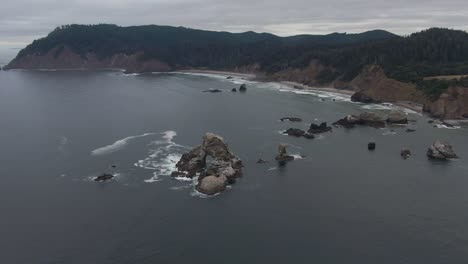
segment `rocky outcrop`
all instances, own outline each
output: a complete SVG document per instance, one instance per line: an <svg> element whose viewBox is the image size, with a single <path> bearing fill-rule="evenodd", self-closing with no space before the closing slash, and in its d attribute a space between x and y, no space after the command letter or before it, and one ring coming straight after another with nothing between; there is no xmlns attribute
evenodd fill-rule
<svg viewBox="0 0 468 264"><path fill-rule="evenodd" d="M289 129L283 132L284 133L290 136L299 137L300 137L304 136L306 132L303 130L295 128L289 128Z"/></svg>
<svg viewBox="0 0 468 264"><path fill-rule="evenodd" d="M406 113L405 113L402 111L396 110L392 110L388 115L387 122L391 124L408 124L408 119Z"/></svg>
<svg viewBox="0 0 468 264"><path fill-rule="evenodd" d="M200 192L209 195L222 191L226 186L226 185L234 183L236 179L242 175L242 161L234 155L230 150L222 137L208 132L203 138L202 145L195 147L189 152L184 154L176 165L177 171L173 172L171 176L194 178L197 174L200 175L196 189ZM211 157L211 161L207 161L207 157Z"/></svg>
<svg viewBox="0 0 468 264"><path fill-rule="evenodd" d="M93 53L88 53L84 55L80 55L72 49L66 46L59 46L52 49L48 52L44 54L29 54L15 59L6 66L5 69L102 69L106 68L123 69L128 73L153 72L167 72L173 69L165 62L154 59L146 60L142 59L144 54L141 52L133 54L115 54L106 58L99 58Z"/></svg>
<svg viewBox="0 0 468 264"><path fill-rule="evenodd" d="M380 128L385 127L386 123L384 118L377 114L372 112L364 112L357 116L353 115L349 115L333 123L334 126L339 126L343 127L350 128L354 127L355 125L372 126L370 127Z"/></svg>
<svg viewBox="0 0 468 264"><path fill-rule="evenodd" d="M401 150L400 154L402 158L406 160L407 159L412 155L412 154L410 150L406 148L405 148Z"/></svg>
<svg viewBox="0 0 468 264"><path fill-rule="evenodd" d="M94 177L94 181L99 182L104 182L112 179L113 177L114 179L114 175L106 173L105 173L101 175L100 175L95 178Z"/></svg>
<svg viewBox="0 0 468 264"><path fill-rule="evenodd" d="M290 155L288 155L287 150L287 145L283 144L280 144L278 147L278 154L275 158L278 162L283 163L294 160L294 157Z"/></svg>
<svg viewBox="0 0 468 264"><path fill-rule="evenodd" d="M319 134L328 132L332 131L332 128L329 126L328 126L326 122L323 122L319 125L317 125L313 123L310 126L308 133L313 134Z"/></svg>
<svg viewBox="0 0 468 264"><path fill-rule="evenodd" d="M207 89L209 90L204 90L203 93L218 93L223 92L221 90L217 89Z"/></svg>
<svg viewBox="0 0 468 264"><path fill-rule="evenodd" d="M455 159L459 157L457 155L454 151L453 148L450 144L446 143L443 143L439 141L436 141L435 143L430 146L427 152L427 156L432 159L441 160Z"/></svg>
<svg viewBox="0 0 468 264"><path fill-rule="evenodd" d="M362 91L359 91L355 93L351 96L351 101L354 102L367 103L365 104L376 103L381 103L381 101L378 101L372 98L366 94Z"/></svg>
<svg viewBox="0 0 468 264"><path fill-rule="evenodd" d="M224 176L207 176L202 179L196 187L196 190L204 194L209 195L213 195L221 192L225 190L228 182L228 179Z"/></svg>
<svg viewBox="0 0 468 264"><path fill-rule="evenodd" d="M447 119L465 119L468 115L468 88L460 87L450 87L448 90L441 94L437 100L433 101L429 101L424 104L423 110L431 115L436 118Z"/></svg>
<svg viewBox="0 0 468 264"><path fill-rule="evenodd" d="M302 122L302 119L301 118L293 117L284 117L279 120L282 122L286 121L295 122Z"/></svg>
<svg viewBox="0 0 468 264"><path fill-rule="evenodd" d="M410 101L423 103L425 101L425 97L421 91L417 89L416 85L409 83L404 83L387 77L383 69L377 65L369 65L363 68L361 73L350 82L349 88L358 92L360 98L368 98L374 101L386 102L403 101Z"/></svg>

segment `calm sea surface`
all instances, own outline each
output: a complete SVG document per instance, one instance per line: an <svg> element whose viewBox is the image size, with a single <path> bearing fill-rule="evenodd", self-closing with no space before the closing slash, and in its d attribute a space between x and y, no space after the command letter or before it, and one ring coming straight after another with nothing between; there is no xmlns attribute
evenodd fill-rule
<svg viewBox="0 0 468 264"><path fill-rule="evenodd" d="M385 263L468 263L468 128L450 129L432 127L422 115L410 114L416 133L405 133L406 127L379 129L363 127L350 130L337 129L314 140L284 136L278 132L291 127L305 128L312 122L335 121L345 115L367 110L385 112L389 107L354 104L346 98L325 94L296 93L276 84L247 82L248 93L232 93L227 91L245 81L237 79L227 80L222 77L168 74L123 75L119 72L97 72L75 71L49 72L7 71L0 74L0 263L22 264L31 263L97 263L101 264L146 263ZM231 188L216 197L206 198L196 193L191 181L177 181L168 175L183 152L200 143L205 131L222 135L236 154L245 162L244 177ZM437 138L453 144L461 159L445 163L429 161L425 155L428 146ZM290 153L307 156L279 168L273 160L279 143L288 143ZM96 183L91 179L104 172L114 173L118 176L110 182ZM279 117L296 116L305 119L303 123L280 122ZM400 149L410 147L414 155L408 160L400 159ZM209 88L224 89L222 94L201 93ZM367 150L368 141L378 142L374 153ZM271 160L269 164L255 164L259 158Z"/></svg>

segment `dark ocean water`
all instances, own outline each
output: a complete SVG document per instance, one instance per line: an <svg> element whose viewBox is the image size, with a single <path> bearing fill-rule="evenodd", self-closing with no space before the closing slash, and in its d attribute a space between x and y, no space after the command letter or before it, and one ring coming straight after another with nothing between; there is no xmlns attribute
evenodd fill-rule
<svg viewBox="0 0 468 264"><path fill-rule="evenodd" d="M466 127L451 130L432 127L422 115L410 114L416 133L405 133L405 126L390 129L356 128L351 130L337 129L314 140L291 138L277 132L291 127L306 128L310 122L335 121L347 114L363 112L365 107L328 94L316 95L292 92L274 84L248 83L249 90L246 94L228 92L213 94L200 92L208 88L230 89L244 81L193 75L171 74L123 75L118 72L31 72L9 71L0 74L0 263L139 263L390 263L466 263L468 259L468 132ZM223 136L233 151L245 162L244 177L224 193L212 198L201 197L193 189L193 183L172 179L167 175L183 151L200 143L204 132L214 132ZM461 159L445 163L429 161L425 155L427 147L436 139L447 140L453 144ZM273 160L279 143L287 143L292 154L308 156L280 168L272 161L268 164L255 164L259 158ZM104 172L119 174L113 181L97 184L91 178ZM277 121L284 116L301 116L306 122L297 124ZM407 160L401 159L399 154L402 147L409 147L415 155ZM374 153L367 150L368 141L377 141L377 149ZM372 111L389 111L381 106L372 106Z"/></svg>

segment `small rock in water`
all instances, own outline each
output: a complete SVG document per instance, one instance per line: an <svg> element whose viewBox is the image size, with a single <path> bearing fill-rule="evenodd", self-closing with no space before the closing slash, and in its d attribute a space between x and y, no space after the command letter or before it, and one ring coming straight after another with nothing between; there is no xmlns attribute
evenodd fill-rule
<svg viewBox="0 0 468 264"><path fill-rule="evenodd" d="M223 92L221 90L217 89L208 89L210 90L205 90L202 92L207 93L218 93Z"/></svg>
<svg viewBox="0 0 468 264"><path fill-rule="evenodd" d="M278 154L275 158L280 164L284 165L286 163L284 162L293 161L295 157L288 155L287 150L287 145L283 144L280 144L278 147Z"/></svg>
<svg viewBox="0 0 468 264"><path fill-rule="evenodd" d="M416 132L416 130L414 129L408 129L410 128L406 129L406 132L409 133Z"/></svg>
<svg viewBox="0 0 468 264"><path fill-rule="evenodd" d="M409 158L412 154L410 150L405 148L403 149L402 149L400 154L402 158L406 159L405 160Z"/></svg>
<svg viewBox="0 0 468 264"><path fill-rule="evenodd" d="M453 148L450 144L446 143L443 143L439 141L436 141L435 143L430 146L427 152L427 156L431 159L442 160L454 159L458 158L457 154L454 152Z"/></svg>
<svg viewBox="0 0 468 264"><path fill-rule="evenodd" d="M233 92L237 92L237 89L236 88L232 88L231 91Z"/></svg>
<svg viewBox="0 0 468 264"><path fill-rule="evenodd" d="M302 122L302 119L301 118L293 117L284 117L279 120L282 122L286 121L295 122Z"/></svg>
<svg viewBox="0 0 468 264"><path fill-rule="evenodd" d="M289 129L282 133L288 134L290 136L299 137L303 136L306 132L300 129L294 128L289 128Z"/></svg>
<svg viewBox="0 0 468 264"><path fill-rule="evenodd" d="M228 76L228 77L225 78L227 79L233 79L233 77L232 76Z"/></svg>
<svg viewBox="0 0 468 264"><path fill-rule="evenodd" d="M376 143L375 142L371 142L369 143L368 144L368 150L375 150L376 148Z"/></svg>
<svg viewBox="0 0 468 264"><path fill-rule="evenodd" d="M239 89L240 92L244 92L247 91L247 85L246 84L242 84Z"/></svg>
<svg viewBox="0 0 468 264"><path fill-rule="evenodd" d="M259 164L264 164L269 162L265 160L260 158L257 162Z"/></svg>
<svg viewBox="0 0 468 264"><path fill-rule="evenodd" d="M103 175L98 176L93 180L97 182L102 182L110 180L114 177L114 175L105 173L101 174Z"/></svg>
<svg viewBox="0 0 468 264"><path fill-rule="evenodd" d="M323 122L319 125L317 125L312 123L309 128L308 133L313 134L318 134L332 131L332 127L329 126L328 127L326 122Z"/></svg>

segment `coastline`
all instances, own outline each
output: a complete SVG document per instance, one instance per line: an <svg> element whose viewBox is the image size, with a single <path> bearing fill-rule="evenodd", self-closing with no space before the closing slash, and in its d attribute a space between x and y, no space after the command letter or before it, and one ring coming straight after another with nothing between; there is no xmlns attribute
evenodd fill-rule
<svg viewBox="0 0 468 264"><path fill-rule="evenodd" d="M313 87L299 83L290 81L280 81L279 84L284 85L291 89L302 90L307 90L312 91L333 93L337 94L351 97L356 91L340 89L329 87ZM223 76L227 77L230 76L237 77L249 80L252 80L258 77L254 74L249 74L234 72L226 71L204 70L181 70L176 72L188 73L211 74ZM413 102L405 101L400 101L396 102L387 102L394 105L400 107L422 114L423 112L423 106L419 104Z"/></svg>
<svg viewBox="0 0 468 264"><path fill-rule="evenodd" d="M180 73L189 73L208 74L218 75L222 76L229 77L229 76L243 78L249 80L256 78L256 76L255 74L251 74L235 72L226 71L208 70L178 70L173 72Z"/></svg>

